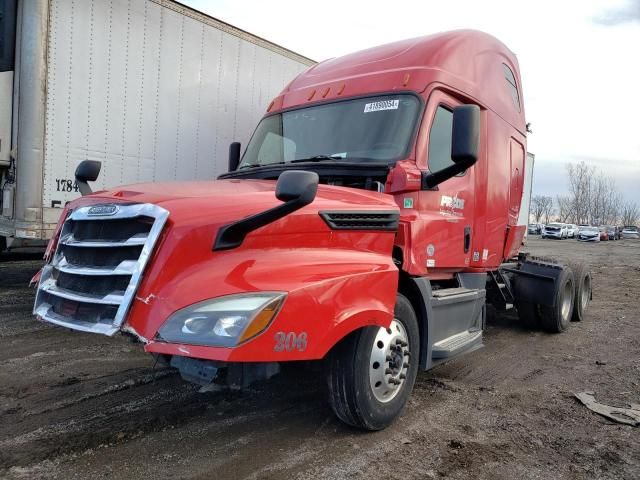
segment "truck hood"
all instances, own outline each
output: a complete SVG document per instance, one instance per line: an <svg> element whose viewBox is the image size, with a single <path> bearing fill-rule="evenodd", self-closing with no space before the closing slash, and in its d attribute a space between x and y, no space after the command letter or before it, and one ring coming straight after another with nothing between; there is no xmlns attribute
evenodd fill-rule
<svg viewBox="0 0 640 480"><path fill-rule="evenodd" d="M224 180L193 182L144 183L130 185L111 190L96 192L89 197L92 203L101 200L109 202L150 203L158 205L170 211L170 223L209 223L224 224L269 209L281 203L275 196L276 181L267 180L229 179ZM316 214L320 210L350 209L355 210L399 210L392 197L380 193L349 188L324 185L319 185L317 194L313 203L292 215Z"/></svg>

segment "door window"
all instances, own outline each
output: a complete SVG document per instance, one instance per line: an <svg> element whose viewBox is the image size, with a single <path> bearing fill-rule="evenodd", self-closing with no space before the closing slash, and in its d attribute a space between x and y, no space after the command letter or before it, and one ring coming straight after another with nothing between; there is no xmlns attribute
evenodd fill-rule
<svg viewBox="0 0 640 480"><path fill-rule="evenodd" d="M428 153L429 157L428 162L429 170L433 173L437 172L453 164L451 157L452 129L453 119L453 112L443 106L438 106L434 118L429 135Z"/></svg>

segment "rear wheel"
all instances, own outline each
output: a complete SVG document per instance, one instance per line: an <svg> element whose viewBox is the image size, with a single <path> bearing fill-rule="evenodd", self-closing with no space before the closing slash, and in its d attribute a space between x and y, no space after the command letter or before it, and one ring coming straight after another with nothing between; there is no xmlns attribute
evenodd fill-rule
<svg viewBox="0 0 640 480"><path fill-rule="evenodd" d="M575 289L574 286L574 278L572 270L568 267L563 267L557 281L557 287L554 305L549 307L545 306L541 306L541 320L542 326L547 332L554 333L559 333L564 331L568 326L573 314Z"/></svg>
<svg viewBox="0 0 640 480"><path fill-rule="evenodd" d="M571 268L573 272L575 285L574 290L574 307L571 321L581 321L584 319L585 313L592 296L592 280L588 266L581 262L571 263Z"/></svg>
<svg viewBox="0 0 640 480"><path fill-rule="evenodd" d="M399 294L396 302L394 319L389 328L368 327L350 335L336 346L329 355L327 376L328 382L330 403L337 417L349 425L368 430L380 430L390 425L405 407L414 384L418 369L419 349L419 332L417 320L410 302L403 296Z"/></svg>

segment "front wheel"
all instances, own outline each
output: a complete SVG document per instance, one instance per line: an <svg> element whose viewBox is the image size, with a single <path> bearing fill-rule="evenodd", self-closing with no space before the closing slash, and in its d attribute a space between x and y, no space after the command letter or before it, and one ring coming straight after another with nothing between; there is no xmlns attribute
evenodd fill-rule
<svg viewBox="0 0 640 480"><path fill-rule="evenodd" d="M399 416L406 405L414 384L418 369L419 351L419 330L416 316L410 303L404 296L398 294L395 309L394 318L389 328L368 327L351 334L332 349L327 362L327 375L330 403L337 417L345 423L360 428L373 431L386 428Z"/></svg>

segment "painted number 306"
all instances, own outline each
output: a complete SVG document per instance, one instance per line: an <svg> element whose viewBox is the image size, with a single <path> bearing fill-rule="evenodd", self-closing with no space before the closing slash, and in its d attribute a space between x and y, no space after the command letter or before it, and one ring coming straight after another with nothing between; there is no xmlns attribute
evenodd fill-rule
<svg viewBox="0 0 640 480"><path fill-rule="evenodd" d="M286 333L281 331L276 333L274 337L276 344L273 351L280 352L284 351L291 352L295 350L301 351L305 351L307 347L307 334L305 331L298 334L291 332Z"/></svg>

